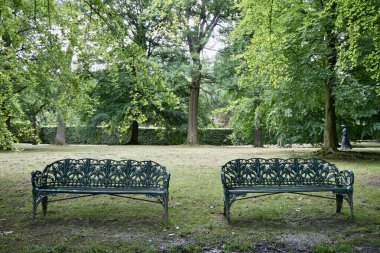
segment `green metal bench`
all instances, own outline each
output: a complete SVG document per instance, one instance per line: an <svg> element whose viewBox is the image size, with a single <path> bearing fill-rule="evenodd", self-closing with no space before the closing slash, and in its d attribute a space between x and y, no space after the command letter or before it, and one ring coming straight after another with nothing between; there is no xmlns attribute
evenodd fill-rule
<svg viewBox="0 0 380 253"><path fill-rule="evenodd" d="M33 171L31 175L33 200L32 218L35 218L37 205L41 203L44 215L46 214L48 201L48 196L52 196L63 193L70 194L81 194L81 196L73 196L60 199L53 199L49 202L103 194L156 203L160 203L164 208L164 214L165 224L168 220L168 212L169 190L170 173L167 172L164 167L152 161L145 161L123 160L119 161L111 160L79 159L65 159L54 162L43 169L43 171ZM148 198L139 198L127 196L128 195L144 195Z"/></svg>
<svg viewBox="0 0 380 253"><path fill-rule="evenodd" d="M336 211L340 213L344 199L348 202L350 209L352 219L353 217L353 191L354 175L352 171L345 170L340 172L335 165L320 159L299 159L295 158L291 159L271 159L254 158L250 159L238 159L230 161L223 165L221 171L222 182L224 191L224 213L229 223L230 219L230 209L234 201L282 193L292 193L317 197L329 198L329 197L306 194L310 192L331 192L335 194L336 204ZM259 195L246 197L250 193Z"/></svg>

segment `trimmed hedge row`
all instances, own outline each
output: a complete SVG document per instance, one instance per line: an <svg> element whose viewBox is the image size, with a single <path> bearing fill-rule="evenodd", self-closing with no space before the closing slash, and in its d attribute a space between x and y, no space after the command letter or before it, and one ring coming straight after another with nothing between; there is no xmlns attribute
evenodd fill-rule
<svg viewBox="0 0 380 253"><path fill-rule="evenodd" d="M212 128L209 128L205 129L200 129L199 134L199 139L201 144L208 145L232 145L232 141L229 137L232 133L232 129ZM185 136L188 135L186 131Z"/></svg>
<svg viewBox="0 0 380 253"><path fill-rule="evenodd" d="M66 142L69 144L81 144L104 145L126 145L130 139L130 133L122 134L115 131L111 132L99 127L83 126L78 127L66 127ZM180 145L186 143L187 131L184 129L172 129L168 130L161 128L139 128L139 143L143 145ZM201 144L208 145L233 145L229 137L232 133L232 129L199 129L199 140ZM42 127L40 131L40 138L42 143L47 144L54 144L56 132L56 127Z"/></svg>

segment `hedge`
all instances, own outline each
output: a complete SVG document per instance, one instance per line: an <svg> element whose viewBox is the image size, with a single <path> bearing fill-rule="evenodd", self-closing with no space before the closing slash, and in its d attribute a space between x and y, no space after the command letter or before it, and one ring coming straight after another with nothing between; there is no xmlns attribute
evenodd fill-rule
<svg viewBox="0 0 380 253"><path fill-rule="evenodd" d="M110 132L103 128L87 126L82 126L78 127L66 127L66 142L69 144L81 144L104 145L123 145L127 144L130 138L130 133L123 134L116 132ZM161 128L139 128L139 143L142 145L180 145L186 143L187 131L186 129L171 129L169 130ZM232 133L232 129L212 129L199 129L199 140L201 144L208 145L233 145L229 137ZM56 127L42 127L40 131L40 139L43 144L54 144L56 132Z"/></svg>

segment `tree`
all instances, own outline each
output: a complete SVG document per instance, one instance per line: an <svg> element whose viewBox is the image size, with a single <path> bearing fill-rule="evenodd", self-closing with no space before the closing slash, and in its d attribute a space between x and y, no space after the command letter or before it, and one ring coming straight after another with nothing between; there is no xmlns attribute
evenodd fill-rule
<svg viewBox="0 0 380 253"><path fill-rule="evenodd" d="M162 72L164 82L173 92L178 98L176 110L172 110L171 108L166 108L164 112L166 114L164 123L167 130L174 127L182 131L186 131L187 125L187 115L188 95L189 97L187 86L183 84L189 83L189 78L191 58L186 54L186 50L177 46L171 46L169 47L159 47L153 54L154 62L158 63Z"/></svg>
<svg viewBox="0 0 380 253"><path fill-rule="evenodd" d="M70 111L83 105L86 100L83 92L87 87L86 83L79 83L78 75L74 70L73 63L78 45L78 39L76 35L80 29L77 22L71 22L78 18L78 9L71 8L75 2L69 1L58 2L38 0L34 1L7 1L2 5L1 18L2 23L1 30L1 39L2 56L4 56L3 74L8 77L3 79L9 93L5 98L4 105L13 105L2 110L8 131L14 135L7 138L12 142L17 141L17 137L26 137L36 143L38 142L38 129L43 113L48 111L56 113L58 124L57 132L58 142L65 143L65 139L60 130L64 130L64 124Z"/></svg>
<svg viewBox="0 0 380 253"><path fill-rule="evenodd" d="M188 130L187 143L193 145L198 143L198 118L199 110L198 106L199 102L199 97L202 80L202 64L201 53L211 37L216 27L217 26L226 21L230 14L231 1L225 0L182 0L180 1L174 1L178 15L180 34L183 38L188 48L188 52L190 53L192 63L191 78L191 82L189 86L190 91L188 121Z"/></svg>
<svg viewBox="0 0 380 253"><path fill-rule="evenodd" d="M250 86L239 84L238 69L242 62L243 61L236 56L242 53L246 45L248 45L247 40L227 40L224 42L226 46L216 55L213 67L213 74L215 78L215 81L219 88L223 90L222 97L222 103L219 108L215 111L216 115L223 127L229 126L234 130L231 136L233 143L238 144L254 143L255 140L254 135L255 122L254 117L255 114L253 105L254 103L254 93Z"/></svg>
<svg viewBox="0 0 380 253"><path fill-rule="evenodd" d="M343 30L336 25L340 19L346 20L348 18L340 16L340 9L344 5L342 1L305 1L301 2L287 1L259 1L255 3L248 1L241 1L239 7L242 12L242 18L235 32L235 36L240 38L248 34L253 34L251 42L244 54L243 74L241 80L259 88L261 100L260 109L265 111L267 129L281 139L286 138L291 142L305 140L309 134L309 139L318 141L322 128L324 133L323 137L324 149L331 151L336 151L338 145L337 138L337 118L340 119L341 115L336 115L336 106L343 107L343 104L336 104L337 99L342 103L341 94L337 93L342 82L350 86L359 83L353 72L341 56L342 52L348 47L340 47L345 43ZM375 29L374 25L369 31ZM322 112L324 106L324 117Z"/></svg>
<svg viewBox="0 0 380 253"><path fill-rule="evenodd" d="M17 141L19 137L31 134L29 130L31 125L26 116L19 99L23 92L28 88L34 85L29 64L33 65L35 53L33 40L30 40L45 16L45 6L39 5L40 1L29 2L31 1L2 1L0 12L0 81L0 119L0 130L1 134L0 139L0 149L11 149L13 143Z"/></svg>
<svg viewBox="0 0 380 253"><path fill-rule="evenodd" d="M83 33L88 32L81 28L78 5L71 1L66 1L62 2L49 2L47 7L48 19L46 23L35 34L45 42L36 47L36 59L38 66L33 73L38 77L35 94L43 94L37 97L44 97L45 102L43 106L45 110L49 110L54 112L56 116L57 130L55 140L56 145L66 145L66 139L65 132L66 124L69 120L70 115L74 111L78 112L87 106L88 99L86 93L89 87L86 81L80 79L80 74L74 61L82 47L83 41Z"/></svg>
<svg viewBox="0 0 380 253"><path fill-rule="evenodd" d="M111 43L112 47L117 51L119 47L124 50L129 47L135 47L131 43L138 46L144 50L146 60L149 60L154 52L160 45L160 44L165 37L165 27L169 22L169 18L170 12L165 11L165 6L156 1L144 0L120 0L107 3L97 2L99 3L94 3L91 1L85 1L94 13L104 21L111 30L112 37L115 38L118 43ZM128 144L138 144L138 127L142 120L136 120L131 123L132 136ZM136 75L135 78L138 78L138 74L136 70L131 72L128 74ZM128 56L130 52L126 52L123 56ZM126 101L127 104L132 101Z"/></svg>
<svg viewBox="0 0 380 253"><path fill-rule="evenodd" d="M159 67L146 59L145 54L142 48L135 44L131 44L118 52L113 51L113 57L118 60L109 63L103 71L99 71L92 73L96 76L97 84L92 92L97 102L93 116L93 120L96 125L101 125L117 130L122 133L126 133L134 122L140 124L145 123L158 126L163 125L165 111L169 108L175 108L177 103L177 97L165 84Z"/></svg>

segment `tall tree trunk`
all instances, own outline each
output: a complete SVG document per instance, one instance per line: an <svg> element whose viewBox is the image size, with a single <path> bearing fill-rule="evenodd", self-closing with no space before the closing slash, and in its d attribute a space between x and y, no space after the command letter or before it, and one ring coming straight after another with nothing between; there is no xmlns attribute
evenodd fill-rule
<svg viewBox="0 0 380 253"><path fill-rule="evenodd" d="M260 97L259 99L259 94L257 91L255 94L254 103L255 115L255 121L254 138L253 143L254 147L263 147L263 140L261 123L261 119L260 115L257 115L256 112L261 102Z"/></svg>
<svg viewBox="0 0 380 253"><path fill-rule="evenodd" d="M336 126L336 118L334 100L332 93L332 88L330 84L331 83L327 83L325 87L326 96L325 111L325 116L324 137L324 142L323 147L324 149L332 152L336 151L338 146L338 142Z"/></svg>
<svg viewBox="0 0 380 253"><path fill-rule="evenodd" d="M132 131L130 141L129 140L128 144L133 145L137 145L139 144L138 135L139 137L138 131L139 133L139 125L137 121L133 121L132 124Z"/></svg>
<svg viewBox="0 0 380 253"><path fill-rule="evenodd" d="M40 131L37 121L37 115L33 115L31 118L33 130L34 132L34 136L32 136L32 141L31 139L32 145L37 145L38 143L39 138L40 140Z"/></svg>
<svg viewBox="0 0 380 253"><path fill-rule="evenodd" d="M201 83L201 72L202 66L199 59L200 59L200 53L198 53L198 59L194 60L193 58L193 63L197 66L197 70L192 74L192 81L190 87L190 94L189 109L188 124L188 128L187 143L191 145L195 145L199 144L198 135L198 112L199 106L198 108L199 95Z"/></svg>
<svg viewBox="0 0 380 253"><path fill-rule="evenodd" d="M13 83L12 81L7 84L7 80L2 86L2 92L4 97L1 106L1 110L5 119L5 123L7 128L9 132L12 132L11 111L10 106L10 101L12 96L14 95L13 90ZM7 32L6 32L2 35L2 39L4 43L4 46L6 49L11 47L12 43L12 42L11 38ZM4 70L7 71L11 71L10 63L6 60L3 64L4 66ZM9 57L6 52L8 52L8 50L2 50L6 53L3 53L4 57L4 59L8 59Z"/></svg>
<svg viewBox="0 0 380 253"><path fill-rule="evenodd" d="M62 115L59 111L58 116L58 123L56 135L55 140L55 144L58 145L66 145L66 130L64 120Z"/></svg>
<svg viewBox="0 0 380 253"><path fill-rule="evenodd" d="M325 116L324 137L324 141L323 148L331 152L336 152L338 145L338 140L337 136L336 121L335 100L333 94L333 89L336 83L336 76L337 50L337 36L334 31L334 27L336 16L336 3L333 3L330 10L331 16L329 22L326 26L327 38L327 42L330 52L328 56L328 67L330 74L326 83L325 88L326 101L325 106Z"/></svg>
<svg viewBox="0 0 380 253"><path fill-rule="evenodd" d="M257 127L255 127L254 136L254 147L263 147L262 129L263 128Z"/></svg>

